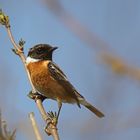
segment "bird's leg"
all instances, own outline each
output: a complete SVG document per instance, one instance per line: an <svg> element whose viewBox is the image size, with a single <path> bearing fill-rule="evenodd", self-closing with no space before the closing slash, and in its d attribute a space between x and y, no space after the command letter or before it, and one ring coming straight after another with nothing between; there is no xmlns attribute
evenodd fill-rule
<svg viewBox="0 0 140 140"><path fill-rule="evenodd" d="M58 121L58 120L62 106L62 102L58 99L57 98L58 106L58 111L56 120Z"/></svg>
<svg viewBox="0 0 140 140"><path fill-rule="evenodd" d="M49 112L48 113L48 114L52 121L51 123L52 123L56 126L58 122L58 120L62 106L62 102L61 101L57 99L58 105L58 113L55 112L55 113L51 111Z"/></svg>

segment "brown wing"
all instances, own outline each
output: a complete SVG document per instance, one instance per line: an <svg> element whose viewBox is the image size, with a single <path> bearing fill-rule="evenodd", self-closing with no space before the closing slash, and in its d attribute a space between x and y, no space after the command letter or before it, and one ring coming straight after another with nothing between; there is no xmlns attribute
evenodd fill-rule
<svg viewBox="0 0 140 140"><path fill-rule="evenodd" d="M66 93L71 94L72 97L76 100L79 107L80 107L80 104L78 98L80 97L81 98L85 98L83 96L79 94L73 86L68 80L66 76L60 68L53 62L49 62L48 66L49 72L50 72L52 77L62 86L63 86L63 88L68 92Z"/></svg>

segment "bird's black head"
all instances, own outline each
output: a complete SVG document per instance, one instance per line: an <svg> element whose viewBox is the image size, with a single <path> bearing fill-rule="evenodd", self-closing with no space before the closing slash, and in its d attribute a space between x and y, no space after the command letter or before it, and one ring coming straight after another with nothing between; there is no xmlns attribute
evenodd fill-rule
<svg viewBox="0 0 140 140"><path fill-rule="evenodd" d="M47 60L52 60L52 55L53 51L57 49L57 47L52 47L51 45L47 44L38 44L33 47L31 48L30 49L28 53L28 57L30 57L34 59Z"/></svg>

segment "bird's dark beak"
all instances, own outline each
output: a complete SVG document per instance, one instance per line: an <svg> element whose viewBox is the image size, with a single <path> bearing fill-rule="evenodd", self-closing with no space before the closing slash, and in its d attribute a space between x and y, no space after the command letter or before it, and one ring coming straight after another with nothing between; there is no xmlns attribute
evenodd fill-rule
<svg viewBox="0 0 140 140"><path fill-rule="evenodd" d="M48 51L52 52L57 49L59 48L57 47L53 47Z"/></svg>

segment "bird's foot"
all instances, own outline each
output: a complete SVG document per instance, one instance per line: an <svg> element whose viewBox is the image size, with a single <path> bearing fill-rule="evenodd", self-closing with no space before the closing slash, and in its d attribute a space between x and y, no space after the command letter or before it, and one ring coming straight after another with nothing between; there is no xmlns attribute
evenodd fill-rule
<svg viewBox="0 0 140 140"><path fill-rule="evenodd" d="M31 99L35 100L36 102L37 99L41 99L42 103L46 98L46 97L38 93L39 92L33 93L31 90L27 96Z"/></svg>
<svg viewBox="0 0 140 140"><path fill-rule="evenodd" d="M58 113L54 112L51 111L47 113L50 119L51 119L51 123L56 126L58 122L57 118L57 114Z"/></svg>
<svg viewBox="0 0 140 140"><path fill-rule="evenodd" d="M56 129L58 121L57 120L57 114L58 113L54 112L51 111L47 113L49 118L48 117L49 123L48 121L46 128L45 126L45 130L49 136L49 131L48 131L51 123L54 127Z"/></svg>

